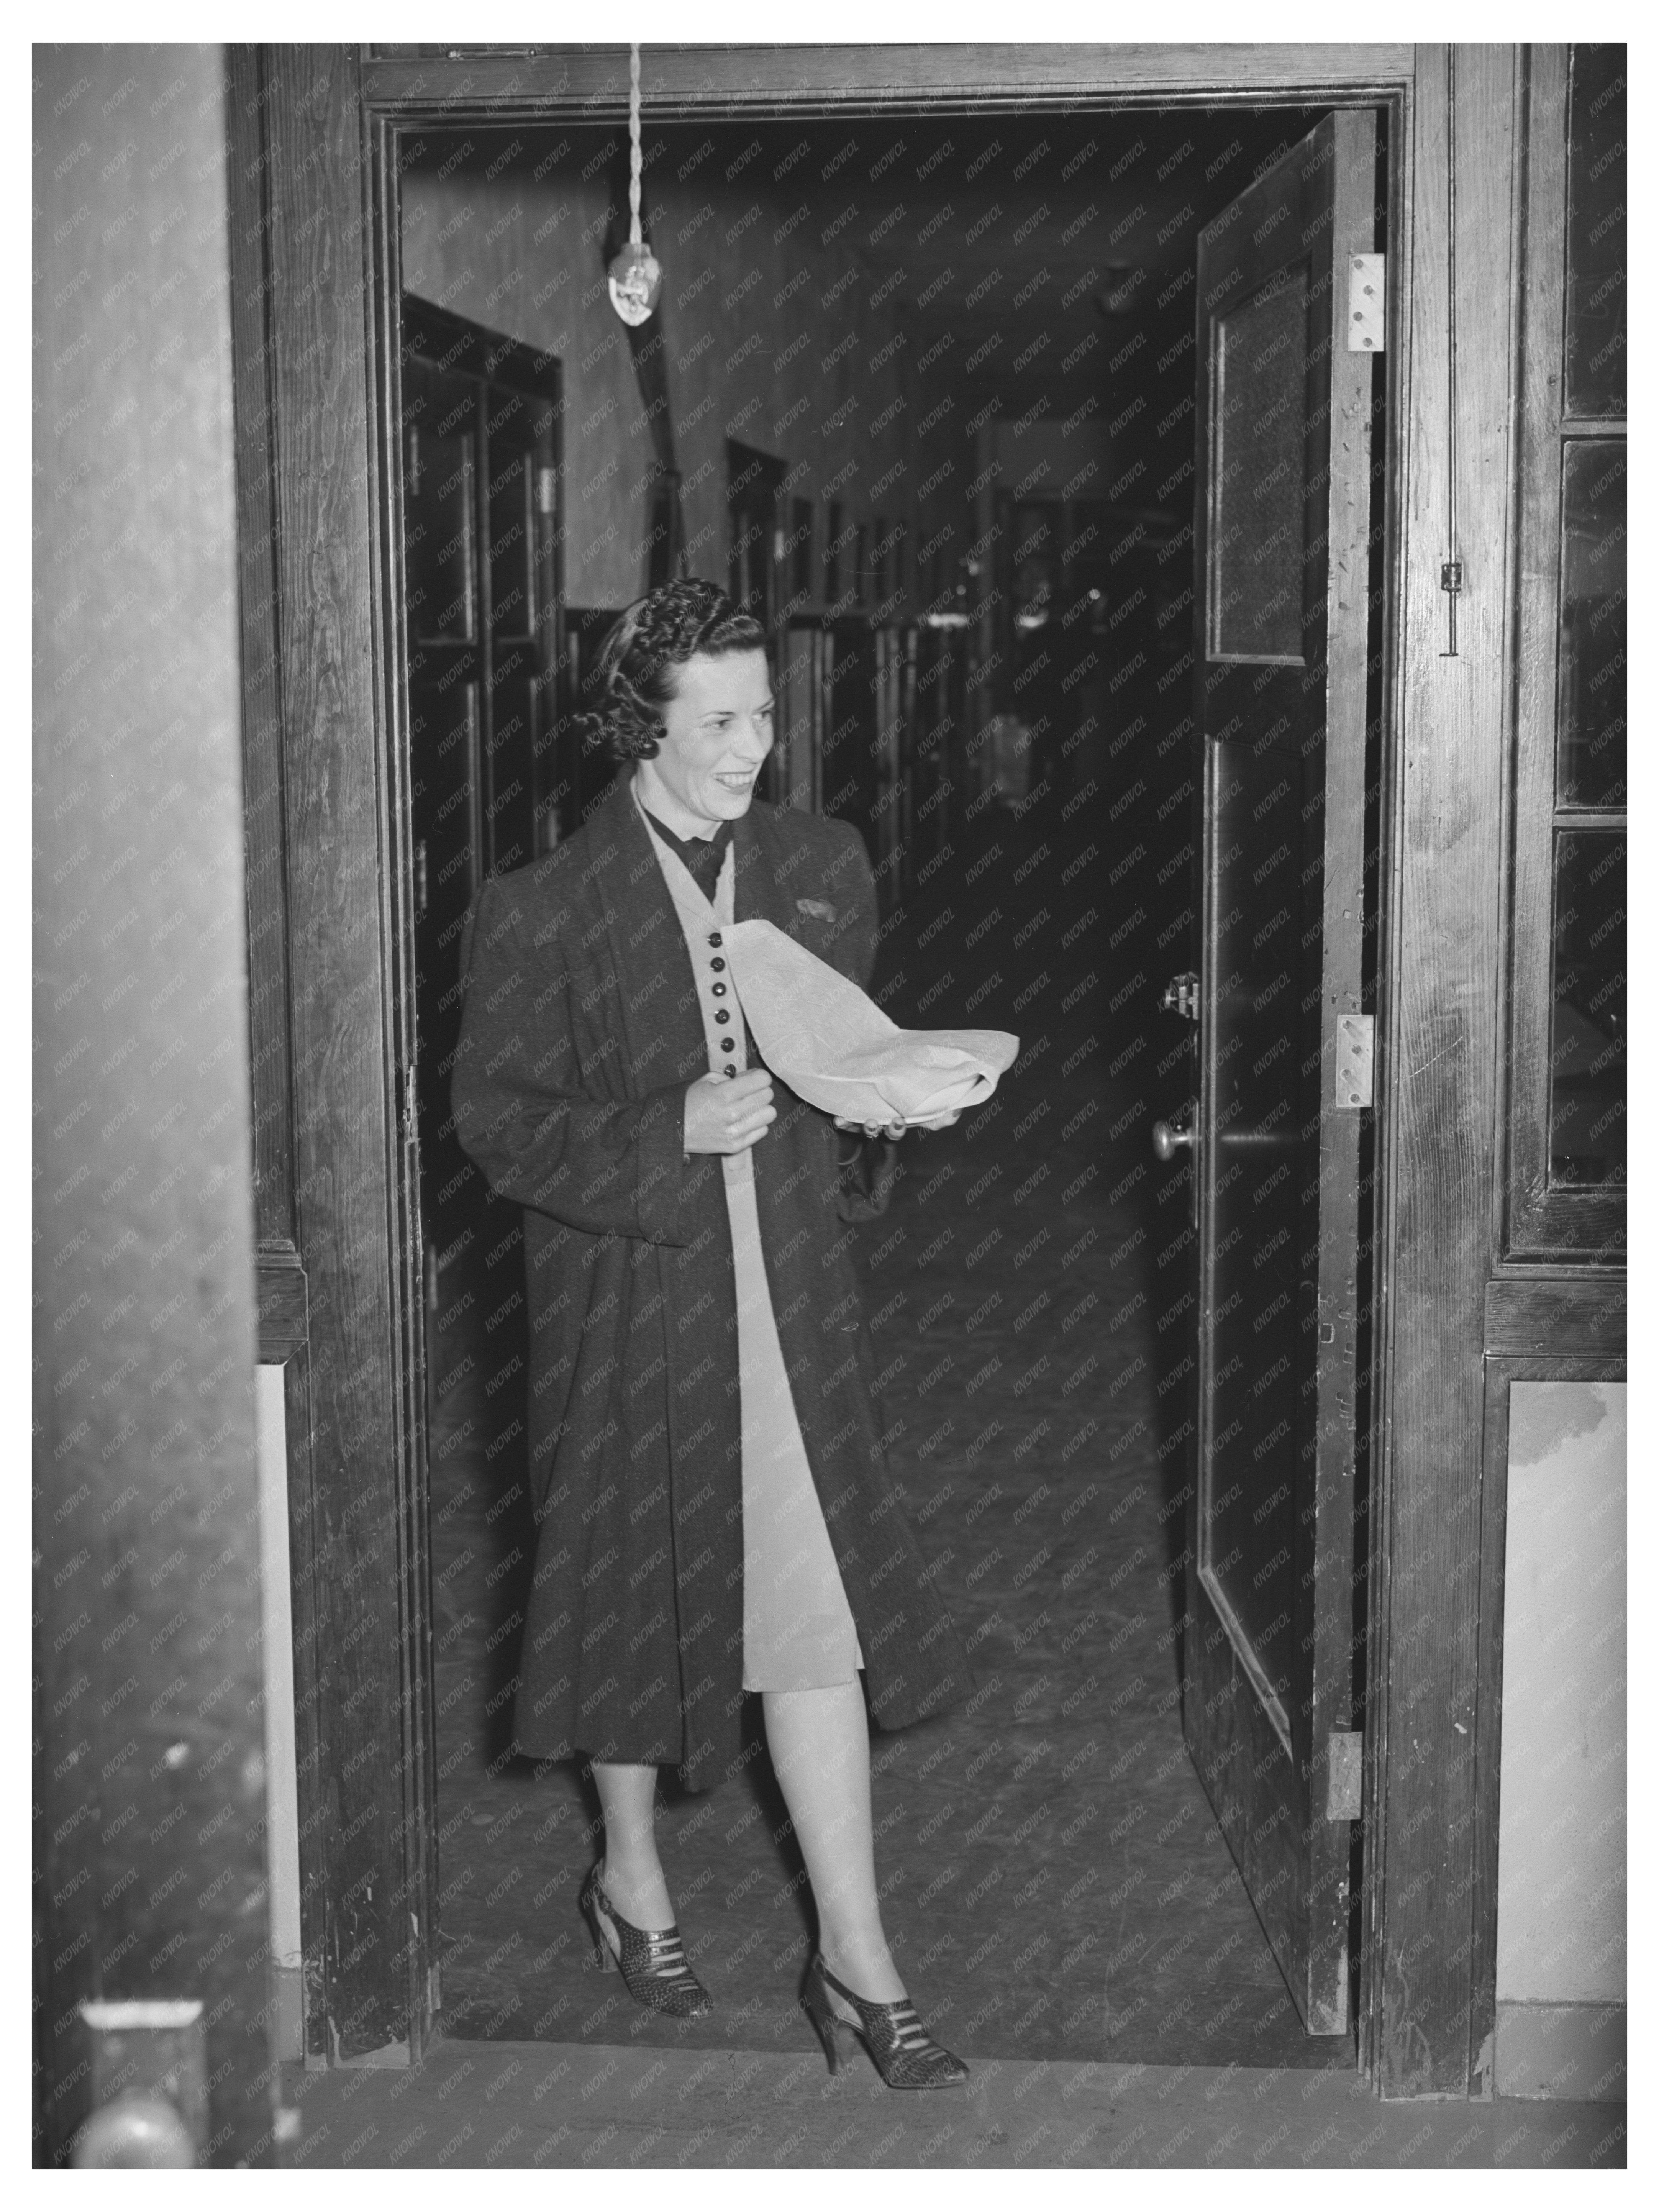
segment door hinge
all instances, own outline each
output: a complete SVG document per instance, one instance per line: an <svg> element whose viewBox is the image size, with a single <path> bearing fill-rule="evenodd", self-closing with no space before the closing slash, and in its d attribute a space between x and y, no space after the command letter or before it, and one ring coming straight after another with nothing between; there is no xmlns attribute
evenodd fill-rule
<svg viewBox="0 0 1659 2212"><path fill-rule="evenodd" d="M1160 1000L1161 1008L1174 1011L1188 1019L1198 1020L1200 1013L1200 976L1189 971L1176 975L1165 988Z"/></svg>
<svg viewBox="0 0 1659 2212"><path fill-rule="evenodd" d="M1334 1104L1340 1109L1368 1109L1373 1105L1373 1016L1345 1012L1337 1016L1334 1093Z"/></svg>
<svg viewBox="0 0 1659 2212"><path fill-rule="evenodd" d="M1328 1738L1326 1818L1329 1820L1352 1820L1362 1818L1362 1733L1358 1731L1334 1731Z"/></svg>
<svg viewBox="0 0 1659 2212"><path fill-rule="evenodd" d="M1385 349L1385 256L1374 253L1350 257L1348 302L1347 349L1352 352L1382 352Z"/></svg>
<svg viewBox="0 0 1659 2212"><path fill-rule="evenodd" d="M422 838L415 842L413 853L413 885L415 919L417 922L425 918L428 904L428 848L426 841Z"/></svg>
<svg viewBox="0 0 1659 2212"><path fill-rule="evenodd" d="M556 513L556 471L554 466L543 464L538 465L535 471L535 496L537 513L544 517L552 518Z"/></svg>
<svg viewBox="0 0 1659 2212"><path fill-rule="evenodd" d="M399 1111L400 1133L404 1142L414 1142L416 1132L417 1108L417 1085L416 1067L411 1065L400 1069L401 1091Z"/></svg>

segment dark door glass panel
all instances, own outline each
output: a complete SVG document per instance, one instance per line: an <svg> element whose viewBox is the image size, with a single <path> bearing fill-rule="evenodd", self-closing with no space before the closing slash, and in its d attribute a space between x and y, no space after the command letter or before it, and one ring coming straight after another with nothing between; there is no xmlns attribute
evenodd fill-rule
<svg viewBox="0 0 1659 2212"><path fill-rule="evenodd" d="M876 703L877 669L875 641L866 624L844 622L835 626L829 726L823 732L822 750L823 812L852 823L863 833L872 864L879 859L878 839L879 757Z"/></svg>
<svg viewBox="0 0 1659 2212"><path fill-rule="evenodd" d="M463 910L475 895L481 878L480 824L477 817L479 725L477 683L447 667L434 676L430 664L437 656L410 657L410 705L412 834L426 846L426 897L429 910L451 901ZM445 905L446 917L456 908Z"/></svg>
<svg viewBox="0 0 1659 2212"><path fill-rule="evenodd" d="M797 497L792 503L792 523L788 547L791 605L805 605L811 598L814 549L813 507L811 501Z"/></svg>
<svg viewBox="0 0 1659 2212"><path fill-rule="evenodd" d="M461 934L477 882L477 700L476 683L461 678L453 659L434 682L423 664L430 655L411 659L410 693L412 835L416 855L416 957L419 1039L416 1060L423 1179L422 1208L424 1235L444 1251L462 1234L477 1199L476 1174L455 1139L448 1100L449 1076L459 1033L460 1001L459 961Z"/></svg>
<svg viewBox="0 0 1659 2212"><path fill-rule="evenodd" d="M1320 1052L1317 955L1323 872L1305 863L1322 831L1322 755L1224 740L1212 746L1216 933L1208 969L1214 975L1212 1220L1208 1296L1212 1304L1209 1449L1201 1457L1200 1571L1279 1705L1282 1729L1292 1680L1297 1580L1304 1544L1294 1499L1296 1439L1303 1433L1315 1366L1317 1165ZM1314 988L1305 987L1310 943Z"/></svg>
<svg viewBox="0 0 1659 2212"><path fill-rule="evenodd" d="M1560 639L1558 706L1558 797L1564 804L1623 805L1626 795L1626 448L1623 439L1568 441L1564 452Z"/></svg>
<svg viewBox="0 0 1659 2212"><path fill-rule="evenodd" d="M536 617L534 570L535 535L533 514L534 456L532 450L514 451L491 439L489 503L491 629L498 645L507 637L521 638L533 635Z"/></svg>
<svg viewBox="0 0 1659 2212"><path fill-rule="evenodd" d="M535 666L532 649L527 645L504 648L493 672L491 726L487 780L485 851L489 872L498 872L524 865L534 857L533 839Z"/></svg>
<svg viewBox="0 0 1659 2212"><path fill-rule="evenodd" d="M1217 319L1213 326L1212 503L1208 621L1208 658L1294 661L1302 658L1307 498L1305 404L1308 276L1305 265L1296 267Z"/></svg>
<svg viewBox="0 0 1659 2212"><path fill-rule="evenodd" d="M567 607L564 617L566 683L570 719L564 723L561 738L560 781L571 788L561 833L568 837L584 821L593 805L607 793L619 769L603 743L578 736L573 719L598 712L603 701L602 672L604 647L623 611L619 608Z"/></svg>
<svg viewBox="0 0 1659 2212"><path fill-rule="evenodd" d="M1565 411L1570 415L1622 416L1626 411L1626 47L1622 45L1583 45L1573 47L1569 116Z"/></svg>
<svg viewBox="0 0 1659 2212"><path fill-rule="evenodd" d="M405 502L408 622L412 642L471 643L477 635L474 515L474 440L469 432L439 438L412 424L406 430Z"/></svg>
<svg viewBox="0 0 1659 2212"><path fill-rule="evenodd" d="M1555 845L1553 995L1550 1063L1550 1182L1556 1186L1584 1187L1623 1184L1626 1162L1626 840L1623 832L1559 831Z"/></svg>
<svg viewBox="0 0 1659 2212"><path fill-rule="evenodd" d="M1021 503L1013 507L1012 589L1016 624L1022 629L1041 626L1058 603L1060 572L1060 507L1058 502Z"/></svg>

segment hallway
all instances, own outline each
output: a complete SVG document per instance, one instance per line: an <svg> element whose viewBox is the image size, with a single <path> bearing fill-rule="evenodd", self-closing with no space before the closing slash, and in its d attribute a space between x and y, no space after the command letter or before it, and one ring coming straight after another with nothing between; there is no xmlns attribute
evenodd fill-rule
<svg viewBox="0 0 1659 2212"><path fill-rule="evenodd" d="M1142 982L1114 1014L1111 988L1150 927L1136 871L1109 892L1085 848L1086 814L1065 823L1037 807L1021 823L1006 812L930 884L885 945L877 987L897 1019L1016 1028L1023 1049L994 1104L948 1131L908 1136L893 1207L857 1236L892 1458L924 1548L975 1661L977 1687L969 1704L910 1731L872 1737L878 1867L899 1960L925 2017L969 2057L1352 2069L1349 2043L1304 2037L1182 1741L1177 1628L1184 1536L1184 1177L1151 1159L1150 1121L1178 1103L1179 1057L1154 1109L1138 1069L1180 1048L1184 1026ZM486 1375L507 1373L510 1254L499 1284L444 1335L432 1446L444 2033L469 2039L812 2049L794 1996L810 1947L799 1865L765 1756L738 1783L700 1797L665 1788L662 1852L690 1956L718 2000L704 2023L672 2025L641 2013L592 1964L574 1907L598 1809L567 1765L537 1771L505 1753L517 1630L532 1552L510 1412Z"/></svg>

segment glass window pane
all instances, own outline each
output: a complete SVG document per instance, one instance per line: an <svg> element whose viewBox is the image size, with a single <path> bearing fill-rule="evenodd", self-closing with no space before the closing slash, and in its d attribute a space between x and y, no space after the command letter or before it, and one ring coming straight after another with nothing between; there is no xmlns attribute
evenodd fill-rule
<svg viewBox="0 0 1659 2212"><path fill-rule="evenodd" d="M1013 593L1017 619L1024 618L1022 626L1032 626L1044 619L1057 600L1060 564L1060 507L1050 500L1017 504L1013 510Z"/></svg>
<svg viewBox="0 0 1659 2212"><path fill-rule="evenodd" d="M1550 1058L1550 1183L1558 1187L1602 1187L1624 1183L1626 1175L1626 836L1620 832L1563 831L1556 837L1553 930L1553 979Z"/></svg>
<svg viewBox="0 0 1659 2212"><path fill-rule="evenodd" d="M490 449L489 514L490 617L492 630L498 640L533 635L536 617L534 583L533 451L514 451L492 436Z"/></svg>
<svg viewBox="0 0 1659 2212"><path fill-rule="evenodd" d="M797 497L793 501L791 536L789 550L792 597L804 604L811 599L814 539L812 501Z"/></svg>
<svg viewBox="0 0 1659 2212"><path fill-rule="evenodd" d="M1626 47L1620 44L1574 46L1569 113L1565 404L1568 414L1623 416L1626 407Z"/></svg>
<svg viewBox="0 0 1659 2212"><path fill-rule="evenodd" d="M1564 453L1560 631L1557 712L1557 776L1559 798L1564 804L1624 805L1626 793L1626 449L1623 440L1569 441Z"/></svg>
<svg viewBox="0 0 1659 2212"><path fill-rule="evenodd" d="M1307 270L1300 267L1218 319L1214 332L1212 537L1210 554L1208 629L1210 658L1297 661L1302 658L1306 495L1306 381Z"/></svg>
<svg viewBox="0 0 1659 2212"><path fill-rule="evenodd" d="M406 356L404 376L405 574L409 629L412 642L472 643L477 638L477 562L474 470L476 402L469 387Z"/></svg>

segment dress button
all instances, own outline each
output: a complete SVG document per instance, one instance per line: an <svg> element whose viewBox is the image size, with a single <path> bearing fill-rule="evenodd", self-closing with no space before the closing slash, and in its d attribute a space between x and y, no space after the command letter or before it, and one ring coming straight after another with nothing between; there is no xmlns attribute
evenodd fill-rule
<svg viewBox="0 0 1659 2212"><path fill-rule="evenodd" d="M712 988L714 995L717 997L724 997L726 994L726 988L723 982L716 982Z"/></svg>
<svg viewBox="0 0 1659 2212"><path fill-rule="evenodd" d="M730 1023L730 1015L728 1012L723 1009L716 1010L715 1019L717 1024L723 1026Z"/></svg>
<svg viewBox="0 0 1659 2212"><path fill-rule="evenodd" d="M715 971L723 971L726 964L722 957L714 957L711 962L711 967Z"/></svg>
<svg viewBox="0 0 1659 2212"><path fill-rule="evenodd" d="M720 933L717 931L711 933L708 940L710 945L718 948L722 945L722 937Z"/></svg>

